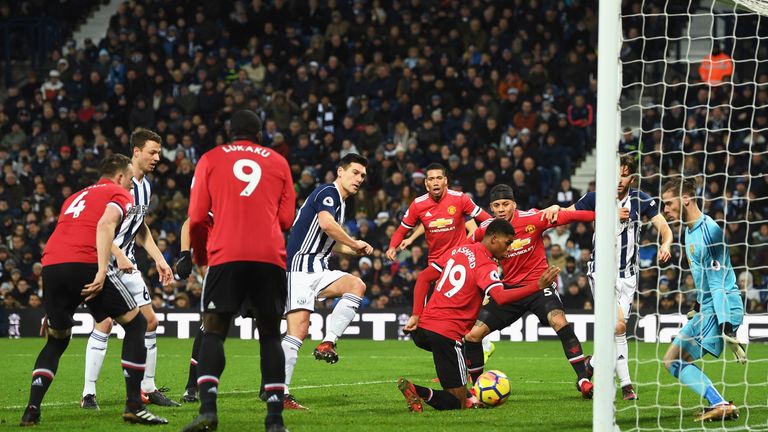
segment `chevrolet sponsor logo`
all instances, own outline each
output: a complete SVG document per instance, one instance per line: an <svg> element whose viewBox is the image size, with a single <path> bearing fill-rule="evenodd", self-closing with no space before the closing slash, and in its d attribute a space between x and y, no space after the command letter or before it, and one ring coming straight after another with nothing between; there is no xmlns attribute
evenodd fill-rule
<svg viewBox="0 0 768 432"><path fill-rule="evenodd" d="M515 239L508 249L510 251L515 251L519 250L523 248L531 243L531 239L530 238L527 238L523 239Z"/></svg>
<svg viewBox="0 0 768 432"><path fill-rule="evenodd" d="M430 228L442 228L453 224L453 219L449 218L439 218L430 222L428 226Z"/></svg>

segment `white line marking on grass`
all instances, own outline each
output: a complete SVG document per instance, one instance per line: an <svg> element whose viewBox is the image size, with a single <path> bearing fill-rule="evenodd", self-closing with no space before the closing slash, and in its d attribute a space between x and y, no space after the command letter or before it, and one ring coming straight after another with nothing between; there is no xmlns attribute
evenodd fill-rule
<svg viewBox="0 0 768 432"><path fill-rule="evenodd" d="M397 379L393 379L389 380L369 381L360 382L314 385L292 386L291 389L301 390L308 389L343 387L382 384L394 384ZM58 402L42 403L42 409L51 408L58 408L68 406L75 406L79 405L79 401L69 401L65 402ZM259 389L252 389L250 390L241 390L223 391L218 393L219 395L226 394L244 394L259 393ZM0 411L5 410L14 410L26 408L26 405L14 405L12 406L0 407Z"/></svg>

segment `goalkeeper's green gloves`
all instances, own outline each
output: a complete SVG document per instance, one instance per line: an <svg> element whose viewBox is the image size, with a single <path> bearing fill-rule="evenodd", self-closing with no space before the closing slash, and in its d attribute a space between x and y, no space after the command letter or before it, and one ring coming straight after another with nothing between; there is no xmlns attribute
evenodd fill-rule
<svg viewBox="0 0 768 432"><path fill-rule="evenodd" d="M745 364L747 360L746 353L743 347L739 342L734 331L730 322L725 323L720 325L722 335L725 343L732 351L737 362L741 364Z"/></svg>

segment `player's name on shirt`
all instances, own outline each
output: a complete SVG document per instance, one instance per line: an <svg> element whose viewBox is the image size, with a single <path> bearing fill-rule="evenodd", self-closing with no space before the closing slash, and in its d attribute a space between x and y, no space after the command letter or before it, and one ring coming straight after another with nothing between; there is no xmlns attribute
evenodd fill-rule
<svg viewBox="0 0 768 432"><path fill-rule="evenodd" d="M150 213L149 212L149 205L138 204L136 205L132 205L129 209L125 217L126 218L137 215L145 216Z"/></svg>
<svg viewBox="0 0 768 432"><path fill-rule="evenodd" d="M230 144L226 145L221 145L220 147L225 153L238 152L244 152L256 154L261 156L266 157L270 156L271 152L270 150L263 147L258 147L250 145L241 145Z"/></svg>
<svg viewBox="0 0 768 432"><path fill-rule="evenodd" d="M454 249L451 254L452 256L460 253L466 256L468 261L468 266L472 269L476 267L476 258L474 252L470 248L466 247L459 247L461 248Z"/></svg>

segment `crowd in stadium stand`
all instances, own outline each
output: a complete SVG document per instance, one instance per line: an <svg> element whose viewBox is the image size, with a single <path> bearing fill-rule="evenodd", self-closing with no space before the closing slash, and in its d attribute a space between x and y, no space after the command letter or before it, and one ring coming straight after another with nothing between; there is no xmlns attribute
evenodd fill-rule
<svg viewBox="0 0 768 432"><path fill-rule="evenodd" d="M0 108L0 235L1 289L4 307L40 307L40 254L66 196L94 182L99 159L113 152L130 154L128 138L134 127L147 127L163 136L163 159L152 174L153 198L148 223L169 264L177 259L195 163L204 152L228 140L228 119L233 112L247 107L265 118L264 143L289 158L300 204L319 183L333 181L337 160L352 151L369 157L368 178L361 192L347 204L347 230L377 248L370 258L333 257L336 267L359 275L368 284L363 308L410 307L416 273L427 264L421 240L391 263L383 254L407 206L424 191L424 166L435 161L447 166L451 188L469 193L479 205L489 209L489 188L500 183L512 185L520 209L571 204L582 195L569 182L574 169L595 146L597 16L592 3L575 1L355 1L191 2L177 1L128 1L120 6L103 39L52 51L44 68L10 89ZM768 273L760 264L768 260L768 225L766 221L766 140L768 88L747 86L695 87L695 91L669 86L663 106L642 110L642 126L623 134L619 150L639 154L643 189L657 196L662 174L682 172L700 177L709 213L727 221L726 237L733 247L733 262L751 311L765 311ZM651 230L641 239L639 305L643 311L687 312L693 300L693 283L678 249L671 267L655 268L656 235ZM552 230L546 237L549 262L562 268L560 290L568 310L592 308L585 264L592 248L592 227L581 223ZM160 288L154 268L138 247L139 266L153 290L155 307L198 307L203 276L199 271L170 287ZM625 44L625 60L642 52L642 40ZM764 63L742 81L767 82ZM627 21L624 32L636 35L642 22ZM625 83L637 79L631 66L625 74ZM733 111L715 106L733 102Z"/></svg>

